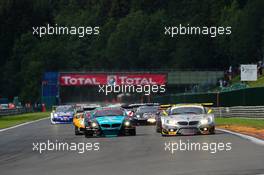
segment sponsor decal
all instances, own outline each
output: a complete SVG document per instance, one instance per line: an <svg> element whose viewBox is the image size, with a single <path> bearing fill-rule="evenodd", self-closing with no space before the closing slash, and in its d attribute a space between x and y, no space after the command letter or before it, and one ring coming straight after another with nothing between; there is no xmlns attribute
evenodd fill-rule
<svg viewBox="0 0 264 175"><path fill-rule="evenodd" d="M63 86L81 86L100 85L113 85L111 86L120 85L162 85L166 84L167 80L167 78L166 74L158 74L144 73L142 74L117 74L113 75L103 74L61 74L59 78L60 85Z"/></svg>

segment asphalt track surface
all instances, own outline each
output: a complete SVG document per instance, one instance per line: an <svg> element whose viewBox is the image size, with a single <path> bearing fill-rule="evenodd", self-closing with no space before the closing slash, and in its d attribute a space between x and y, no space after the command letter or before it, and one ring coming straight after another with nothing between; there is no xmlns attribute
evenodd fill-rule
<svg viewBox="0 0 264 175"><path fill-rule="evenodd" d="M137 128L137 136L105 138L94 138L88 139L83 136L74 136L72 125L50 125L49 120L44 120L2 132L0 132L0 175L29 175L33 174L42 175L51 175L55 174L70 175L88 174L99 175L172 175L199 174L203 175L210 174L251 175L260 174L264 174L264 146L259 145L234 135L218 131L215 135L203 136L160 137L160 134L156 133L153 126L141 126ZM100 143L100 151L90 151L80 154L75 151L46 151L41 154L33 149L32 143L41 142L47 142L47 140L53 141L81 143L82 142ZM232 142L232 151L220 151L213 154L208 151L175 151L174 154L165 149L165 143L172 142L177 143L181 140L182 142L217 143L221 142L225 143Z"/></svg>

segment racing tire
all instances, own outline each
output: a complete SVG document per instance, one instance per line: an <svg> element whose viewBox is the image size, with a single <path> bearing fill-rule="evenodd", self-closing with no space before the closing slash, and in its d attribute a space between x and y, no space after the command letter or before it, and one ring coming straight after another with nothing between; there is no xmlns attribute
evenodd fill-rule
<svg viewBox="0 0 264 175"><path fill-rule="evenodd" d="M78 127L75 126L74 132L75 130L75 135L81 135L80 131L79 131Z"/></svg>
<svg viewBox="0 0 264 175"><path fill-rule="evenodd" d="M130 130L129 133L130 136L136 136L136 129L132 129L134 130Z"/></svg>
<svg viewBox="0 0 264 175"><path fill-rule="evenodd" d="M55 125L56 123L52 120L54 119L50 118L51 125Z"/></svg>
<svg viewBox="0 0 264 175"><path fill-rule="evenodd" d="M209 132L210 135L214 135L215 133L215 127L212 127Z"/></svg>
<svg viewBox="0 0 264 175"><path fill-rule="evenodd" d="M90 133L86 131L85 130L84 134L86 138L92 138L93 136L94 135Z"/></svg>
<svg viewBox="0 0 264 175"><path fill-rule="evenodd" d="M160 132L162 137L167 137L168 135L167 134L163 134L163 130L164 129L160 128L161 131Z"/></svg>
<svg viewBox="0 0 264 175"><path fill-rule="evenodd" d="M161 128L157 127L156 126L156 131L157 133L161 133Z"/></svg>

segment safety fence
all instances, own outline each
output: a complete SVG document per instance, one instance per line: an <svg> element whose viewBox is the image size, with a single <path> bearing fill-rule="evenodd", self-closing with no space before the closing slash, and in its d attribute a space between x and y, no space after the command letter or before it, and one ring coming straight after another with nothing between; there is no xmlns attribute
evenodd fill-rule
<svg viewBox="0 0 264 175"><path fill-rule="evenodd" d="M212 108L214 113L216 117L226 117L224 118L231 117L236 117L253 118L263 118L264 120L264 106L235 106L233 107L216 107Z"/></svg>
<svg viewBox="0 0 264 175"><path fill-rule="evenodd" d="M0 117L5 116L11 115L22 114L23 113L32 112L32 109L22 108L17 108L15 109L1 109L0 112Z"/></svg>

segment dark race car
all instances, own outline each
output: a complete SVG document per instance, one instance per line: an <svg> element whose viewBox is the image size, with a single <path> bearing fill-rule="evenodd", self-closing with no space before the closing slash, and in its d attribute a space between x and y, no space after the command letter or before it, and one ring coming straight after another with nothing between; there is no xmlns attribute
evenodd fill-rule
<svg viewBox="0 0 264 175"><path fill-rule="evenodd" d="M144 106L138 107L134 115L134 118L137 124L155 124L156 122L156 116L158 115L159 111L159 106L153 105L148 105Z"/></svg>

